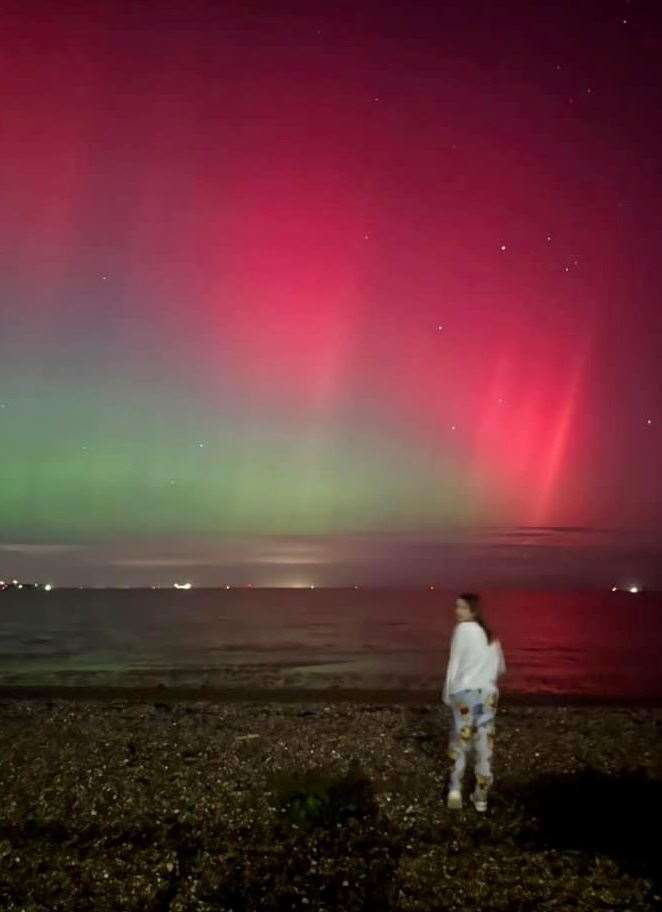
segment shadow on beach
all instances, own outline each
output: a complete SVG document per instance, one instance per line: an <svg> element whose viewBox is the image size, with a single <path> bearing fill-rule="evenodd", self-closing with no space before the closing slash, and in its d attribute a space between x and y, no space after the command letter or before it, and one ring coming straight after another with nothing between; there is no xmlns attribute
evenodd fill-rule
<svg viewBox="0 0 662 912"><path fill-rule="evenodd" d="M538 849L551 848L588 853L594 852L610 856L631 874L651 879L657 886L662 885L662 871L659 864L659 823L662 812L662 782L649 776L643 770L623 771L613 774L587 767L571 774L545 774L530 782L519 796L511 796L524 804L531 825L520 834L521 844Z"/></svg>

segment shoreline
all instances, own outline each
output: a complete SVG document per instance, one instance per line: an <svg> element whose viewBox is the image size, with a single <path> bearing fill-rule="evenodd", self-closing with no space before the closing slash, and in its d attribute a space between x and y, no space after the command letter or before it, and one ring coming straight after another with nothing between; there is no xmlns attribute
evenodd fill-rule
<svg viewBox="0 0 662 912"><path fill-rule="evenodd" d="M67 700L75 702L103 702L124 701L134 703L151 703L208 702L213 704L236 703L297 703L354 704L377 703L385 705L423 705L438 704L443 707L440 691L419 689L305 688L261 688L257 687L225 688L199 687L195 688L159 686L153 687L117 686L12 685L0 687L0 701L25 700L49 701L56 700ZM555 707L562 706L624 708L635 707L656 709L662 707L662 697L638 697L577 694L531 694L511 692L500 690L500 705Z"/></svg>

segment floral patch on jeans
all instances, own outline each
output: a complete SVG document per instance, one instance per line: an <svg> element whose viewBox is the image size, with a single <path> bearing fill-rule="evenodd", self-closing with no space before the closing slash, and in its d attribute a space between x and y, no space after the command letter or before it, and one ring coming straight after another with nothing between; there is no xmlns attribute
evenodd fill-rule
<svg viewBox="0 0 662 912"><path fill-rule="evenodd" d="M450 788L460 790L466 766L466 756L470 750L475 749L475 759L476 791L478 798L485 799L489 788L492 783L491 762L494 746L494 725L498 695L493 692L485 701L482 690L464 691L450 695L451 710L453 714L453 728L451 734L449 748L449 758L452 763L450 782Z"/></svg>

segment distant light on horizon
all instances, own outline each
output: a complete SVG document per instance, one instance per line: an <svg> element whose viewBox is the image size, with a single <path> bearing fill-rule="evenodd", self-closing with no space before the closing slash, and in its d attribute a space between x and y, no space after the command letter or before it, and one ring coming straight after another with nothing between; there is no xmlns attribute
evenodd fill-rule
<svg viewBox="0 0 662 912"><path fill-rule="evenodd" d="M635 585L634 585L629 587L629 591L630 593L635 594L639 593L640 589L641 588Z"/></svg>
<svg viewBox="0 0 662 912"><path fill-rule="evenodd" d="M189 582L187 582L183 584L174 583L174 588L179 589L188 590L192 588L192 584Z"/></svg>
<svg viewBox="0 0 662 912"><path fill-rule="evenodd" d="M47 591L51 591L53 588L52 584L48 583L44 585L44 590Z"/></svg>

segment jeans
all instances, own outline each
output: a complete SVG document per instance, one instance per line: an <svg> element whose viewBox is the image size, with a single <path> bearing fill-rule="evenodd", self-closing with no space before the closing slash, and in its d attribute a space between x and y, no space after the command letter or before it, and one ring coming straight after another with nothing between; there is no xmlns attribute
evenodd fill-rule
<svg viewBox="0 0 662 912"><path fill-rule="evenodd" d="M453 726L449 746L449 757L452 763L450 778L450 790L461 790L462 782L466 766L466 757L473 747L475 751L476 798L486 800L488 791L493 782L491 767L491 759L493 754L495 727L495 718L498 701L498 690L494 689L486 690L465 690L450 695L451 710L453 714Z"/></svg>

